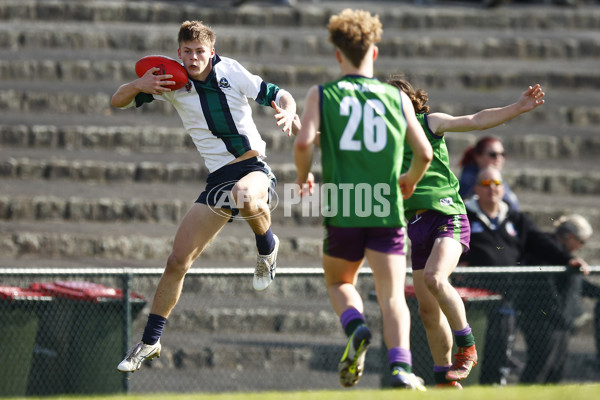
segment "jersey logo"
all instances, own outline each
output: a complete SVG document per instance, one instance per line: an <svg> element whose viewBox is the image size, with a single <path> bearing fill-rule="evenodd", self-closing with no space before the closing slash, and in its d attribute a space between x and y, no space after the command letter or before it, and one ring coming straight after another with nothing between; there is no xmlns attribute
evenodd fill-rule
<svg viewBox="0 0 600 400"><path fill-rule="evenodd" d="M230 88L231 86L227 79L224 77L222 77L219 81L219 87L222 88Z"/></svg>
<svg viewBox="0 0 600 400"><path fill-rule="evenodd" d="M191 92L192 82L188 80L188 82L185 86L185 88L188 93Z"/></svg>
<svg viewBox="0 0 600 400"><path fill-rule="evenodd" d="M440 202L441 206L449 206L453 204L453 202L452 198L448 197L449 198L444 198L440 199Z"/></svg>

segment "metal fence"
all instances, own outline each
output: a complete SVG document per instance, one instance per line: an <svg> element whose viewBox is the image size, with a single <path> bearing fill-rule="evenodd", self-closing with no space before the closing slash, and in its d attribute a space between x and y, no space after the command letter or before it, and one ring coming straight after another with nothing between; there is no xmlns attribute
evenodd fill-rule
<svg viewBox="0 0 600 400"><path fill-rule="evenodd" d="M0 396L103 393L199 392L320 389L337 389L337 363L346 341L337 317L331 308L320 268L281 269L274 284L264 293L252 290L251 269L192 269L186 278L182 295L165 328L161 358L148 362L135 374L121 374L115 370L126 350L141 337L154 291L162 271L158 269L0 269ZM583 280L559 267L457 268L451 279L463 296L469 321L477 340L480 362L463 384L494 383L517 383L527 367L528 357L537 364L535 340L550 332L570 339L570 349L566 353L564 381L600 381L600 367L595 359L600 310L594 284L600 283L600 267L592 267L592 273ZM367 356L366 371L358 385L367 389L387 386L386 352L381 343L381 320L374 296L370 269L361 270L358 288L365 301L365 315L376 336ZM406 294L412 316L411 344L415 371L429 384L433 383L432 362L409 275Z"/></svg>

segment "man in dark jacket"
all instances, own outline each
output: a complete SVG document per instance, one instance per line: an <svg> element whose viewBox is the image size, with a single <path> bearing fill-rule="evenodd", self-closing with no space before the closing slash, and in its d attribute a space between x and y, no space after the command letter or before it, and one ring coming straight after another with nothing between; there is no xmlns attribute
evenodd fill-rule
<svg viewBox="0 0 600 400"><path fill-rule="evenodd" d="M540 231L531 219L524 213L512 210L502 199L505 191L500 171L491 166L480 171L474 190L476 195L466 203L467 213L471 226L471 245L468 253L463 254L460 265L481 266L517 266L522 264L526 254L550 255L557 265L569 265L580 268L584 262L558 246L548 235ZM480 287L498 292L503 295L503 301L488 313L488 323L481 366L480 384L505 384L511 367L510 359L515 330L514 300L521 285L517 285L519 278L513 274L497 275L481 275L464 275L457 284Z"/></svg>
<svg viewBox="0 0 600 400"><path fill-rule="evenodd" d="M558 383L563 379L566 365L569 339L575 318L581 313L581 298L584 282L588 289L596 286L583 280L583 276L578 270L570 269L564 273L556 274L527 274L520 282L520 289L517 294L515 305L520 312L518 322L524 334L527 345L527 359L525 368L519 380L523 383ZM557 220L555 232L547 235L562 249L570 254L579 250L592 234L592 227L581 215L566 215ZM527 254L525 261L529 265L561 265L548 254Z"/></svg>

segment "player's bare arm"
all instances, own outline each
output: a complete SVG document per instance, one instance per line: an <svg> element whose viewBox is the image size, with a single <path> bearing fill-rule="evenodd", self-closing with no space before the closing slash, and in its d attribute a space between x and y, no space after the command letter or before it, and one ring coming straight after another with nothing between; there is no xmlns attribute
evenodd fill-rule
<svg viewBox="0 0 600 400"><path fill-rule="evenodd" d="M314 178L310 172L315 141L317 136L317 132L320 124L319 103L319 95L318 86L313 86L308 92L305 101L305 107L301 119L301 128L296 137L294 148L294 155L297 171L297 178L296 183L302 187L307 183L309 193L312 193Z"/></svg>
<svg viewBox="0 0 600 400"><path fill-rule="evenodd" d="M417 184L422 178L430 164L433 158L433 150L421 126L416 117L414 108L409 98L404 92L400 92L403 99L403 108L407 123L406 141L413 151L413 157L408 171L400 176L399 183L404 199L410 198L415 189Z"/></svg>
<svg viewBox="0 0 600 400"><path fill-rule="evenodd" d="M528 112L544 104L545 100L543 98L545 94L539 84L531 86L521 94L517 102L503 107L485 109L474 114L462 116L453 116L443 113L431 113L428 117L428 123L431 130L436 134L441 135L445 132L464 132L476 130L485 130L497 126L514 118L526 112Z"/></svg>
<svg viewBox="0 0 600 400"><path fill-rule="evenodd" d="M163 75L155 75L153 74L161 69L155 67L150 69L141 77L131 82L121 85L111 99L111 105L115 107L124 107L131 103L137 94L141 93L156 94L161 94L172 90L166 86L175 85L175 82L170 80L173 76L169 74Z"/></svg>

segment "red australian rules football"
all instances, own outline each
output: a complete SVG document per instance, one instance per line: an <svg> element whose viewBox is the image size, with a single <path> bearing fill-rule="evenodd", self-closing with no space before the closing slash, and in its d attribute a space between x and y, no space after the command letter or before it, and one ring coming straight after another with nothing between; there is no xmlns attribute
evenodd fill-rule
<svg viewBox="0 0 600 400"><path fill-rule="evenodd" d="M188 81L188 75L183 65L174 59L165 56L157 55L150 55L144 57L137 61L135 68L136 74L140 77L144 75L150 68L157 67L161 70L154 73L157 75L162 75L169 74L174 77L169 80L176 81L175 85L167 86L172 90L176 90L185 86Z"/></svg>

